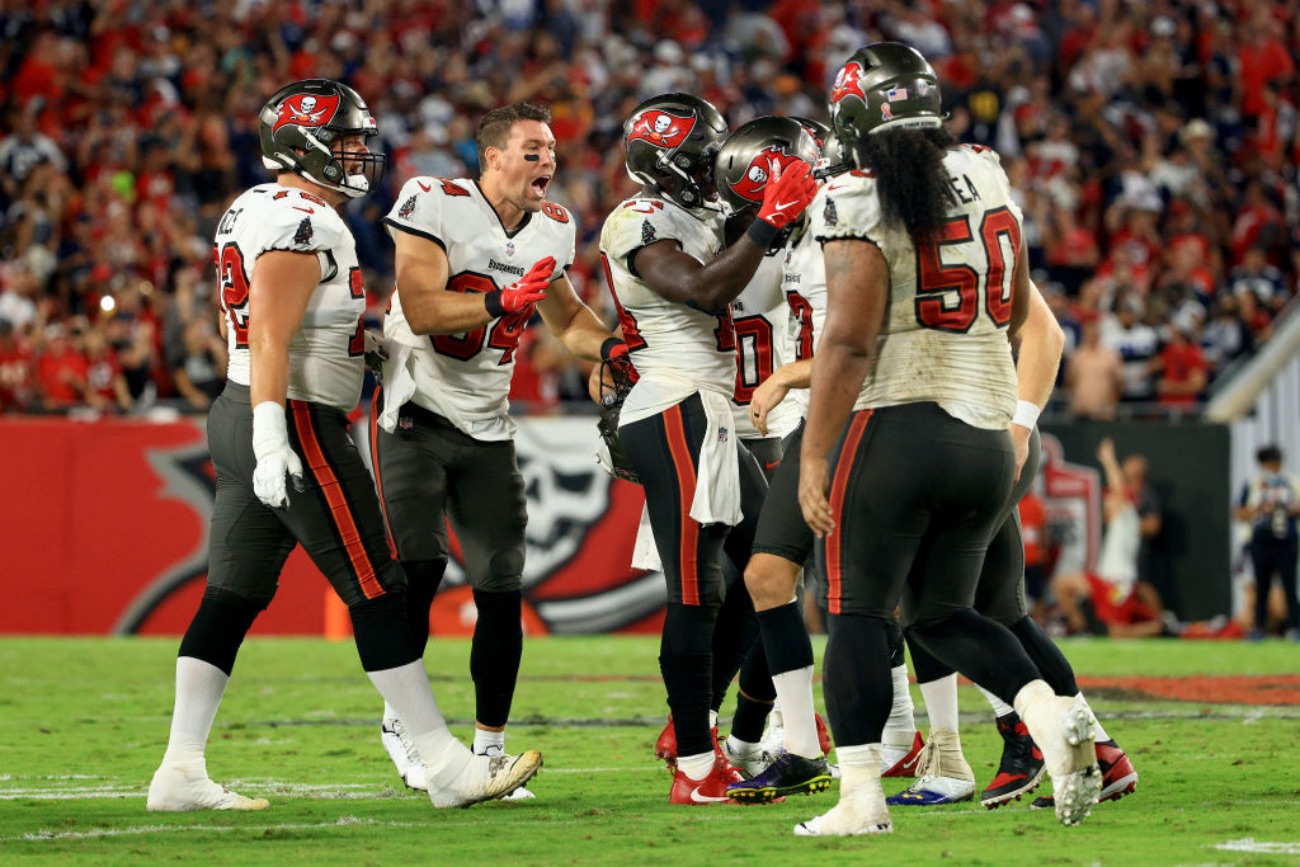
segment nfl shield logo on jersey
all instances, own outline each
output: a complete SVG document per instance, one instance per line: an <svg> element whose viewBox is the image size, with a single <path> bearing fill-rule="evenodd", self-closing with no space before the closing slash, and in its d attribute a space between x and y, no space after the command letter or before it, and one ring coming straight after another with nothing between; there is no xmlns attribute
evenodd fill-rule
<svg viewBox="0 0 1300 867"><path fill-rule="evenodd" d="M517 250L513 241L507 241L505 248L506 254L508 256L513 256Z"/></svg>

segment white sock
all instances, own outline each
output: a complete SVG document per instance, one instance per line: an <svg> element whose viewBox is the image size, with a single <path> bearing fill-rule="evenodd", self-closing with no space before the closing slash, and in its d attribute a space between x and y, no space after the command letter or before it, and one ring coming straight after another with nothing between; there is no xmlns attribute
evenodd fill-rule
<svg viewBox="0 0 1300 867"><path fill-rule="evenodd" d="M1109 741L1111 738L1105 731L1100 719L1094 711L1093 714L1097 721L1094 726L1094 735L1097 742ZM1077 695L1089 709L1092 710L1086 699L1081 692Z"/></svg>
<svg viewBox="0 0 1300 867"><path fill-rule="evenodd" d="M955 732L959 729L957 691L957 676L955 673L948 676L919 685L925 705L931 730L941 729Z"/></svg>
<svg viewBox="0 0 1300 867"><path fill-rule="evenodd" d="M881 744L876 744L862 745L836 748L836 759L841 772L841 802L851 798L857 793L867 789L879 788L881 769Z"/></svg>
<svg viewBox="0 0 1300 867"><path fill-rule="evenodd" d="M440 772L463 767L471 753L452 736L432 694L422 659L417 659L405 665L385 670L366 672L369 678L385 699L387 712L390 708L402 722L430 772L430 780Z"/></svg>
<svg viewBox="0 0 1300 867"><path fill-rule="evenodd" d="M163 758L163 764L203 759L206 744L229 678L227 674L215 666L193 657L178 657L176 665L174 708L167 749Z"/></svg>
<svg viewBox="0 0 1300 867"><path fill-rule="evenodd" d="M809 665L802 668L774 675L773 680L781 705L785 731L785 747L788 752L807 758L816 758L822 755L816 728L812 681L813 677L813 666Z"/></svg>
<svg viewBox="0 0 1300 867"><path fill-rule="evenodd" d="M686 776L695 781L703 780L712 771L716 756L713 751L689 756L679 756L677 762L678 767Z"/></svg>
<svg viewBox="0 0 1300 867"><path fill-rule="evenodd" d="M505 737L505 731L490 731L476 728L473 745L473 752L477 755L486 755L490 747L497 747L504 753Z"/></svg>
<svg viewBox="0 0 1300 867"><path fill-rule="evenodd" d="M978 687L994 711L996 717L1000 718L1005 716L1014 712L1014 708L1004 702L995 695L982 687Z"/></svg>
<svg viewBox="0 0 1300 867"><path fill-rule="evenodd" d="M893 699L890 716L885 725L882 736L882 746L887 750L903 750L905 755L911 749L916 731L913 703L906 664L894 667L891 671L893 683Z"/></svg>
<svg viewBox="0 0 1300 867"><path fill-rule="evenodd" d="M728 752L735 756L742 758L752 758L758 755L762 746L757 743L746 742L738 739L733 735L729 735L726 739L726 745Z"/></svg>

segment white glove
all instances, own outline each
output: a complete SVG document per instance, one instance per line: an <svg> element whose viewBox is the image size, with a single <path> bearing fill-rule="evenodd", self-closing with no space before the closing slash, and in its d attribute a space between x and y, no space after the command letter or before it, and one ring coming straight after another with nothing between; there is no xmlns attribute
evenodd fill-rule
<svg viewBox="0 0 1300 867"><path fill-rule="evenodd" d="M265 504L273 508L283 508L289 505L286 476L292 477L295 490L300 493L304 490L301 461L289 444L286 427L284 407L272 401L263 401L253 408L253 449L257 461L253 476L253 486L256 496Z"/></svg>

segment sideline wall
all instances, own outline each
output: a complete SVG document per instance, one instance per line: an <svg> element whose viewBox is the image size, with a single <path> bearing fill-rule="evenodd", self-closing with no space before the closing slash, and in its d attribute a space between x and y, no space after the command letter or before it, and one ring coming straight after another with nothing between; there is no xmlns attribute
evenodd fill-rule
<svg viewBox="0 0 1300 867"><path fill-rule="evenodd" d="M199 603L206 571L207 523L213 497L213 477L202 419L163 424L113 419L85 423L53 418L0 417L0 454L5 455L0 492L0 593L0 633L51 634L180 634ZM525 627L530 634L571 634L615 631L658 632L665 595L661 575L631 569L628 564L643 501L639 487L607 478L594 461L597 438L592 418L522 418L517 442L530 512L525 589ZM1063 456L1049 480L1058 514L1073 524L1080 559L1094 558L1099 531L1094 449L1102 435L1113 433L1121 456L1138 450L1149 456L1153 481L1165 503L1171 577L1182 598L1179 613L1198 620L1230 611L1228 528L1228 433L1221 425L1119 425L1047 427L1063 447ZM346 615L331 599L326 583L299 549L290 557L275 601L253 628L259 634L347 635ZM462 569L453 562L432 616L436 634L469 634L475 614Z"/></svg>

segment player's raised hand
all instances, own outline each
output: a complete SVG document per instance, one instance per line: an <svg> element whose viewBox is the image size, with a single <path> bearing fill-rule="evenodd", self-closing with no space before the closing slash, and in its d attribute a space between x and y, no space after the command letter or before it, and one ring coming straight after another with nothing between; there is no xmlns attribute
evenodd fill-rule
<svg viewBox="0 0 1300 867"><path fill-rule="evenodd" d="M809 165L801 160L782 170L775 166L764 190L764 199L756 217L780 230L798 218L812 201L816 194L817 188Z"/></svg>
<svg viewBox="0 0 1300 867"><path fill-rule="evenodd" d="M516 313L544 299L555 268L556 262L553 256L547 256L537 262L516 282L488 294L485 298L485 307L495 318L508 313Z"/></svg>

